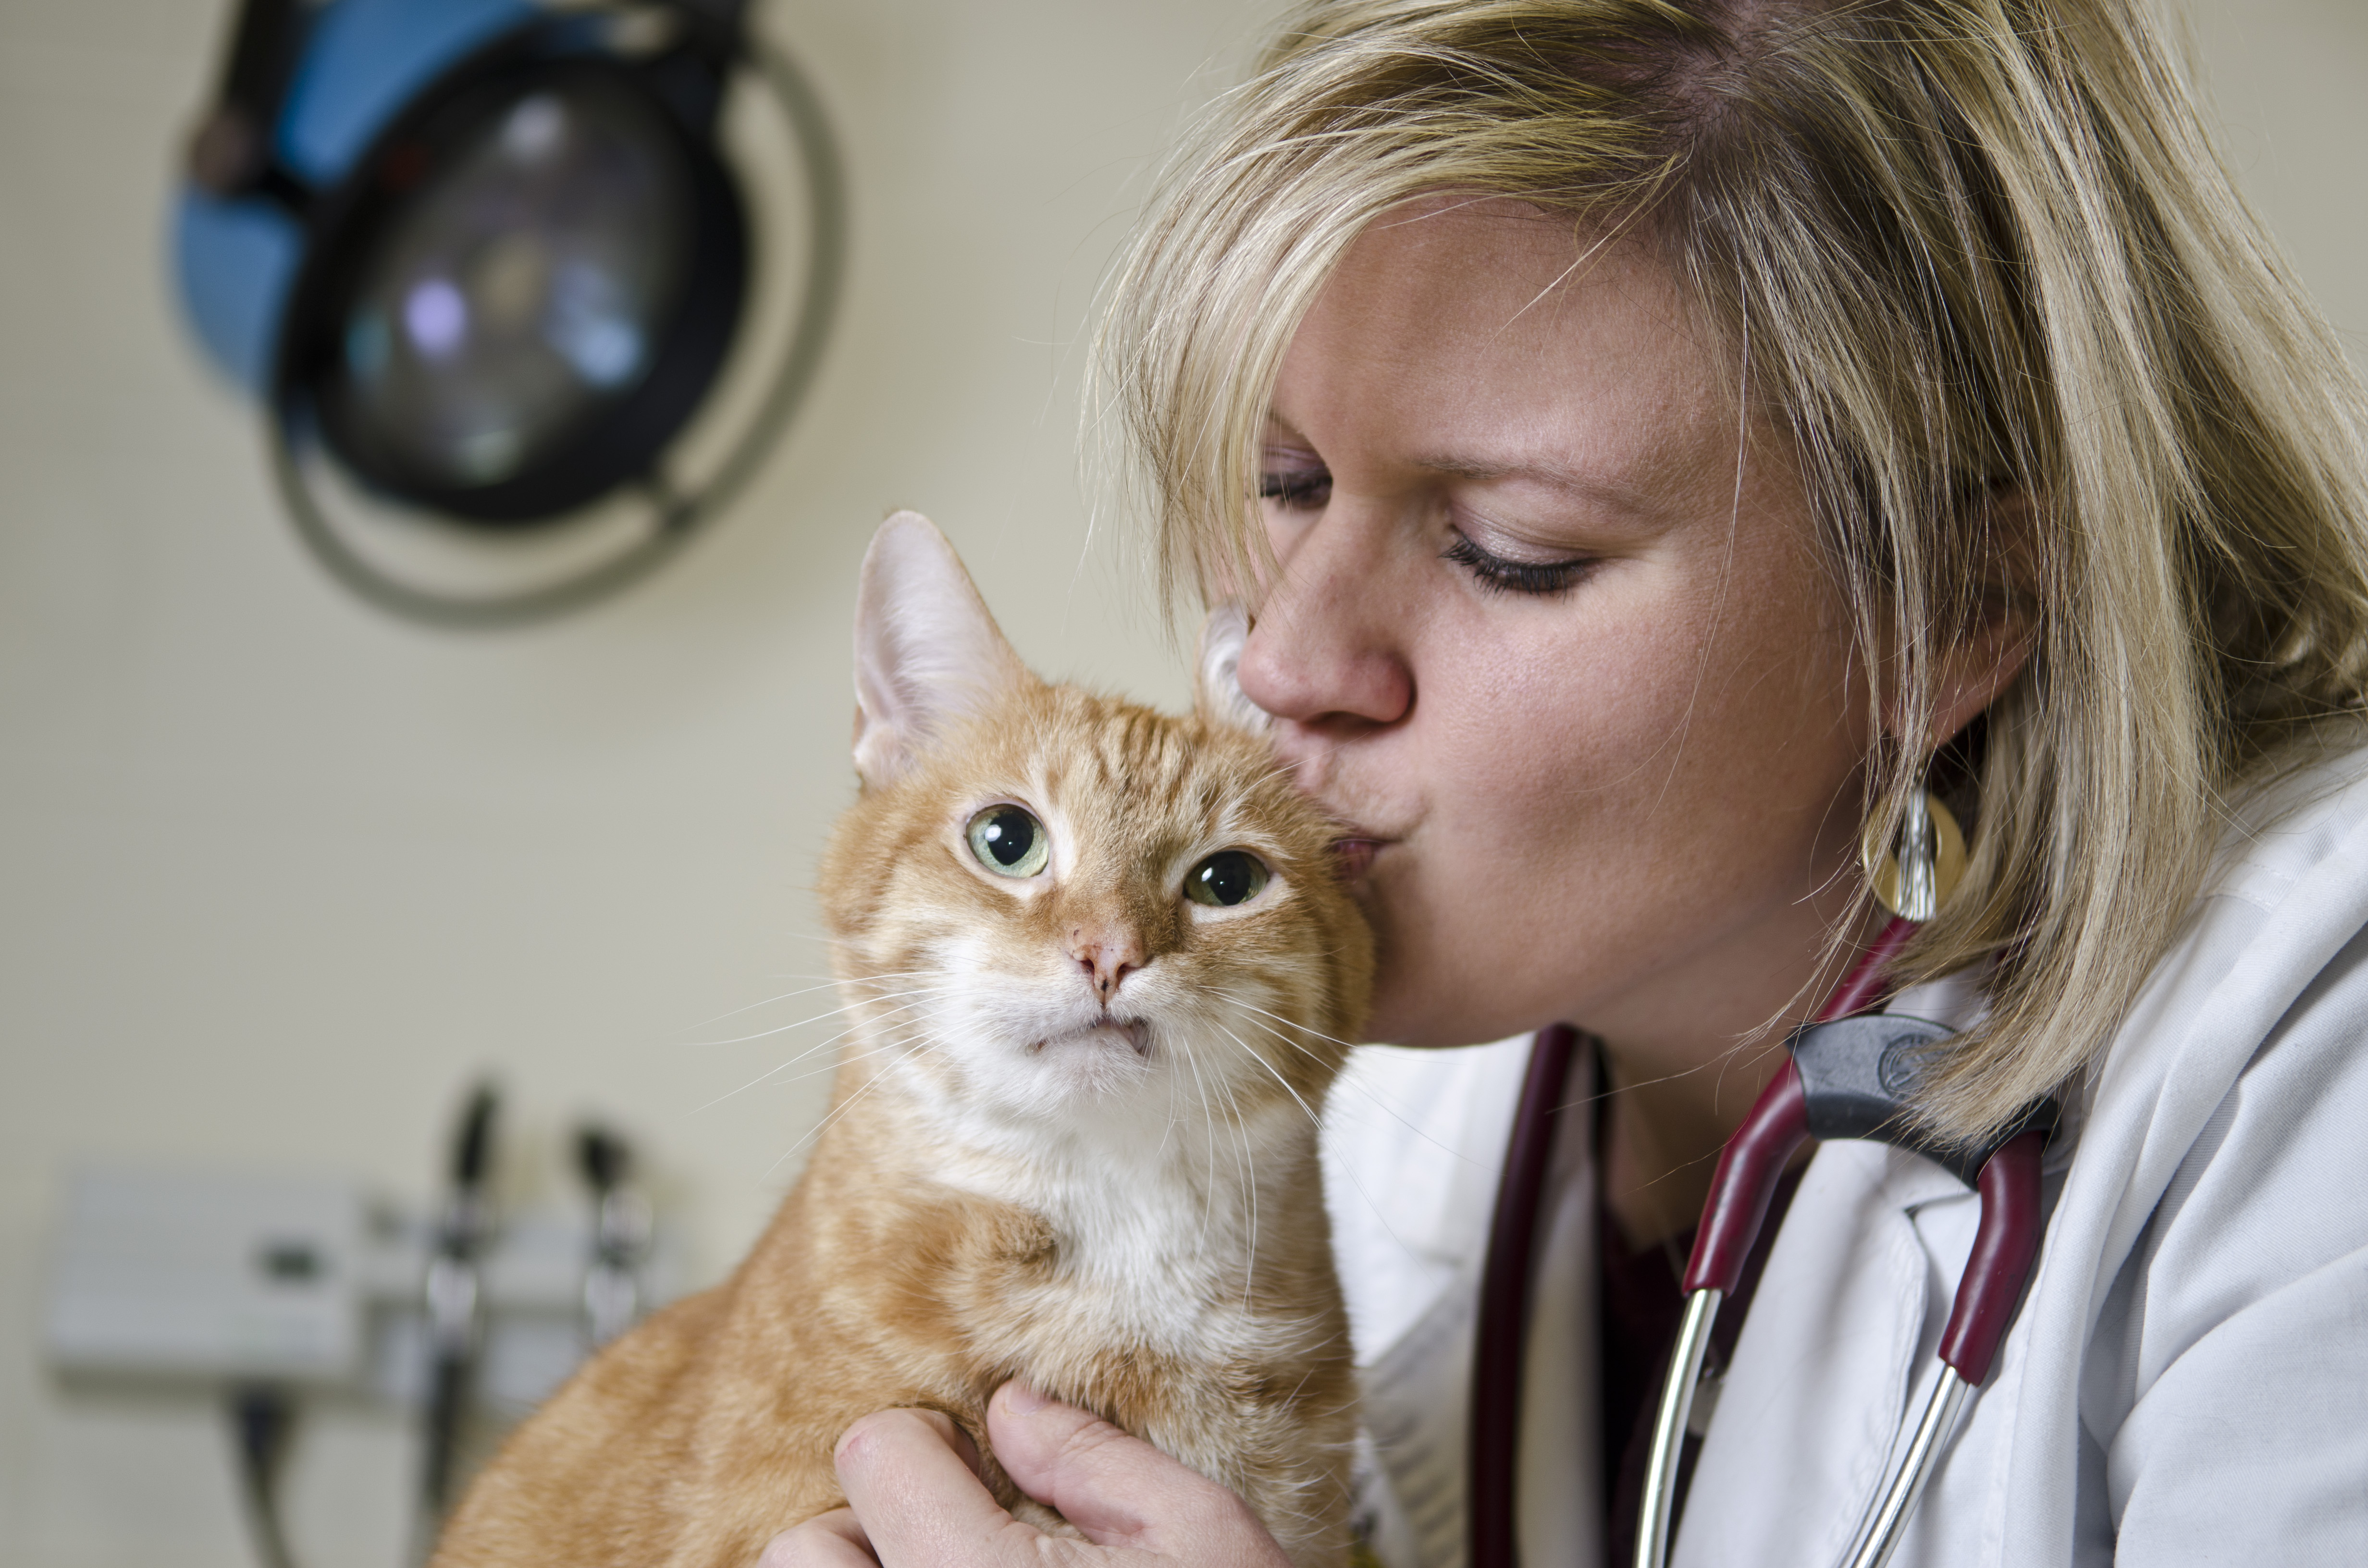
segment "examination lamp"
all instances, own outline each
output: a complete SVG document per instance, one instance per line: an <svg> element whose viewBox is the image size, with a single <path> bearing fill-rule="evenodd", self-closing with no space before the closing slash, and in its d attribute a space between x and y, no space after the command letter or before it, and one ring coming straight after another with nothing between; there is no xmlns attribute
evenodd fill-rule
<svg viewBox="0 0 2368 1568"><path fill-rule="evenodd" d="M557 6L509 0L245 0L215 102L193 136L174 230L175 268L188 314L210 356L264 403L278 485L302 537L331 574L381 608L433 623L482 626L541 619L615 592L668 558L747 478L811 381L839 282L844 228L843 182L819 104L793 64L744 26L745 0L654 0ZM728 95L743 76L758 85L791 155L768 185L776 223L761 224L722 131ZM802 289L769 312L753 308L768 280L798 274L800 256L762 254L778 229L802 229Z"/></svg>

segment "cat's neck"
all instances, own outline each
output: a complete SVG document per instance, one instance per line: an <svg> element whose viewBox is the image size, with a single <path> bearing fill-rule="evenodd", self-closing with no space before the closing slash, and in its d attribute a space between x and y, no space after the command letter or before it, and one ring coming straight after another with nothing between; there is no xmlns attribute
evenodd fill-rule
<svg viewBox="0 0 2368 1568"><path fill-rule="evenodd" d="M846 1132L860 1138L904 1179L931 1183L1025 1210L1049 1223L1077 1267L1092 1274L1141 1278L1158 1275L1143 1265L1155 1254L1163 1264L1227 1274L1251 1267L1262 1223L1269 1249L1322 1213L1314 1107L1295 1100L1210 1107L1190 1093L1084 1097L1061 1110L1020 1114L955 1095L923 1072L894 1062L868 1074L861 1100L850 1103Z"/></svg>

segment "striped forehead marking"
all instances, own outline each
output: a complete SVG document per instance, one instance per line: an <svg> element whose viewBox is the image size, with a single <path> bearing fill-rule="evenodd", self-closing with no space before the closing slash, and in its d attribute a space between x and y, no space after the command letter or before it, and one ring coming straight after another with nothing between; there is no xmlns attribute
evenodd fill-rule
<svg viewBox="0 0 2368 1568"><path fill-rule="evenodd" d="M1067 722L1048 723L1036 736L1036 769L1056 789L1064 786L1145 794L1163 801L1175 799L1189 778L1192 805L1204 812L1214 807L1218 797L1213 778L1193 767L1194 758L1174 723L1152 713L1138 711L1113 712L1097 704L1061 715ZM1079 729L1084 729L1087 744L1076 745Z"/></svg>

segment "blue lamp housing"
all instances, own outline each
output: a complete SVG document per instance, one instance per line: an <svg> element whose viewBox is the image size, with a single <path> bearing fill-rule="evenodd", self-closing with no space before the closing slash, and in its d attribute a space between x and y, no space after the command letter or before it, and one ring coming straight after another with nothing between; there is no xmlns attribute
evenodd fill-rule
<svg viewBox="0 0 2368 1568"><path fill-rule="evenodd" d="M737 184L714 145L714 119L740 47L739 0L656 0L605 10L557 10L518 0L245 0L219 106L192 143L191 177L176 199L174 271L194 331L211 360L264 403L285 438L317 444L370 492L469 528L507 531L541 526L651 475L720 372L739 322L748 275L748 228Z"/></svg>
<svg viewBox="0 0 2368 1568"><path fill-rule="evenodd" d="M398 111L454 62L538 17L529 0L333 0L303 28L278 123L270 128L270 158L313 192L339 186ZM176 194L172 235L174 274L190 325L211 362L257 398L269 397L282 318L309 241L304 220L286 200L257 191L223 197L185 181Z"/></svg>

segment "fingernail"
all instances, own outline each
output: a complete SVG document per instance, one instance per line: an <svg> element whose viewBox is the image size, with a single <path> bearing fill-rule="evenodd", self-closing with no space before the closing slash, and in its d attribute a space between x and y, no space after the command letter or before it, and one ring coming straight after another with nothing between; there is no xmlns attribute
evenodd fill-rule
<svg viewBox="0 0 2368 1568"><path fill-rule="evenodd" d="M1043 1395L1023 1382L1015 1380L1006 1384L1002 1392L1005 1406L1011 1413L1018 1415L1030 1415L1042 1410L1051 1402Z"/></svg>

